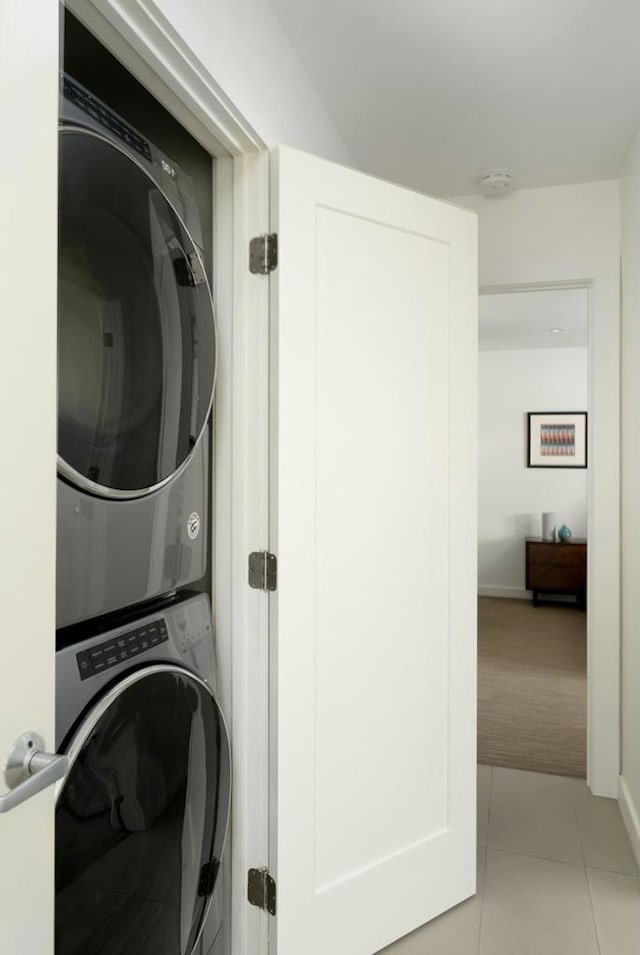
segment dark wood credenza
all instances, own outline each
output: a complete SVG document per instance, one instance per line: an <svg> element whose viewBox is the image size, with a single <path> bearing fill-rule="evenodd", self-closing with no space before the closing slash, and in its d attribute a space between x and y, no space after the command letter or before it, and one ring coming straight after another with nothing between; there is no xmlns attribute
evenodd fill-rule
<svg viewBox="0 0 640 955"><path fill-rule="evenodd" d="M566 595L575 596L577 606L586 609L587 573L587 543L585 539L573 538L567 542L552 542L544 541L540 538L526 538L526 589L532 591L534 607L544 602L552 602L553 595Z"/></svg>

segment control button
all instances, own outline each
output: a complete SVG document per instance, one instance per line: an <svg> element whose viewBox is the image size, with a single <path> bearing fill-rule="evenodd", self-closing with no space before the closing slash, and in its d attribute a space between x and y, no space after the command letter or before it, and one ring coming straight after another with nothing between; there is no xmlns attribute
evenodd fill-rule
<svg viewBox="0 0 640 955"><path fill-rule="evenodd" d="M114 655L108 656L106 660L106 665L109 666L113 666L116 662L117 664L117 657L114 653Z"/></svg>
<svg viewBox="0 0 640 955"><path fill-rule="evenodd" d="M107 665L103 662L99 662L101 663L94 663L93 666L93 672L96 673L101 671L105 669Z"/></svg>
<svg viewBox="0 0 640 955"><path fill-rule="evenodd" d="M84 651L77 654L76 657L77 662L81 679L83 680L93 675L93 665L90 657L87 651Z"/></svg>

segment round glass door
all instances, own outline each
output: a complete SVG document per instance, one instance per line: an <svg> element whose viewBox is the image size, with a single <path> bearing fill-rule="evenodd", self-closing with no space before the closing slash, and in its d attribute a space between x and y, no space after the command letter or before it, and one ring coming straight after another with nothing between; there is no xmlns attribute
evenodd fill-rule
<svg viewBox="0 0 640 955"><path fill-rule="evenodd" d="M139 162L98 134L73 128L60 129L58 309L58 452L60 473L86 490L105 496L133 497L151 491L169 480L188 459L206 424L213 396L216 362L215 327L212 301L199 252L172 206Z"/></svg>
<svg viewBox="0 0 640 955"><path fill-rule="evenodd" d="M67 749L72 764L56 803L56 854L55 955L190 955L200 931L223 853L230 801L228 736L219 708L204 682L177 667L158 665L134 673L117 685L89 715Z"/></svg>

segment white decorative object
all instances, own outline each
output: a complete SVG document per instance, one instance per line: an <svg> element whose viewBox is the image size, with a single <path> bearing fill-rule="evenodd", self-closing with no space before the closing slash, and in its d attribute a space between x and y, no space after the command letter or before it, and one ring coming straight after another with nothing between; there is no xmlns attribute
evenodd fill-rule
<svg viewBox="0 0 640 955"><path fill-rule="evenodd" d="M542 539L545 541L555 541L556 537L556 515L552 512L542 512Z"/></svg>

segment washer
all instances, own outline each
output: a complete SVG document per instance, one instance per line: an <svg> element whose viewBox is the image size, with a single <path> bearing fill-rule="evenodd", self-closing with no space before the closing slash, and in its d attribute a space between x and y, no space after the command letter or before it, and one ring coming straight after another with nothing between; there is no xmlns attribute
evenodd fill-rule
<svg viewBox="0 0 640 955"><path fill-rule="evenodd" d="M70 755L70 769L56 789L56 868L55 955L202 955L222 951L223 878L221 865L228 824L231 793L229 735L216 697L212 623L208 598L202 594L159 605L158 610L79 640L56 653L56 734L58 751Z"/></svg>
<svg viewBox="0 0 640 955"><path fill-rule="evenodd" d="M172 161L77 82L65 75L61 81L59 209L58 325L57 628L153 599L202 578L206 571L210 448L208 426L216 376L216 342L213 303L202 259L202 236L191 180Z"/></svg>

